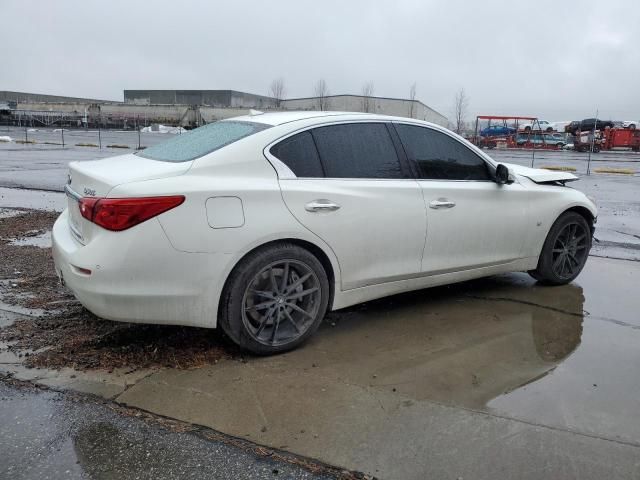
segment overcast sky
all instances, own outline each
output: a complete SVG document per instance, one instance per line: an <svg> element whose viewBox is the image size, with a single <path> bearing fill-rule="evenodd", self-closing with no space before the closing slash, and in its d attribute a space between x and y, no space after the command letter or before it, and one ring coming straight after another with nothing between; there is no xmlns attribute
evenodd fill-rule
<svg viewBox="0 0 640 480"><path fill-rule="evenodd" d="M281 75L285 80L287 97L311 96L314 82L324 77L332 94L360 93L364 82L373 82L376 96L407 97L411 83L417 83L417 98L451 118L455 92L463 87L470 98L470 114L535 115L553 122L593 116L598 108L601 118L632 119L640 118L640 12L635 1L477 1L427 0L359 1L338 0L200 1L185 0L69 1L0 0L0 89L119 100L123 100L123 89L232 89L268 95L269 82Z"/></svg>

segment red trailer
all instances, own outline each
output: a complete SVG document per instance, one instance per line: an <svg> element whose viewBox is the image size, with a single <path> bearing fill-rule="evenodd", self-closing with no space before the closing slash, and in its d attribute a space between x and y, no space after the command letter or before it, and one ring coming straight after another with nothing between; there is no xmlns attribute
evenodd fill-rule
<svg viewBox="0 0 640 480"><path fill-rule="evenodd" d="M611 150L615 148L629 148L634 151L640 151L640 130L625 128L611 128L607 128L593 132L576 132L574 139L574 149L581 152L586 152L593 148L593 152L597 153L603 150Z"/></svg>
<svg viewBox="0 0 640 480"><path fill-rule="evenodd" d="M602 148L609 150L615 148L630 148L634 151L640 151L640 130L625 128L605 128L603 135L603 141Z"/></svg>

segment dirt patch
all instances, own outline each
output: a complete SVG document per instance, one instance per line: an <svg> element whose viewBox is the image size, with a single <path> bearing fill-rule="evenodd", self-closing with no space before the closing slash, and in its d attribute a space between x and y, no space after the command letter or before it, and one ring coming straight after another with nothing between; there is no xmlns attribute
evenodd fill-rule
<svg viewBox="0 0 640 480"><path fill-rule="evenodd" d="M10 343L9 349L19 355L24 355L25 366L57 369L66 366L77 370L129 368L133 371L138 369L158 367L183 368L195 368L214 363L237 352L221 337L218 331L185 327L145 325L106 321L96 317L78 304L65 309L63 313L32 319L18 320L12 325L0 330L0 341Z"/></svg>
<svg viewBox="0 0 640 480"><path fill-rule="evenodd" d="M146 325L115 322L99 319L82 307L67 290L60 286L55 272L50 248L10 245L11 240L50 230L58 213L24 210L22 214L8 218L0 218L0 278L5 280L1 293L4 302L47 311L46 315L35 318L22 319L0 330L0 339L12 352L22 357L26 366L58 369L66 366L80 370L126 368L133 370L153 367L194 368L213 363L225 357L239 356L239 352L223 338L219 331L186 327Z"/></svg>
<svg viewBox="0 0 640 480"><path fill-rule="evenodd" d="M5 302L31 308L42 308L46 310L52 310L59 307L59 303L70 301L73 297L60 287L53 266L53 262L50 249L26 245L27 246L11 245L12 240L40 235L50 230L58 214L54 212L34 211L24 210L22 214L12 217L0 218L0 256L3 260L0 264L0 279L7 281L0 291Z"/></svg>

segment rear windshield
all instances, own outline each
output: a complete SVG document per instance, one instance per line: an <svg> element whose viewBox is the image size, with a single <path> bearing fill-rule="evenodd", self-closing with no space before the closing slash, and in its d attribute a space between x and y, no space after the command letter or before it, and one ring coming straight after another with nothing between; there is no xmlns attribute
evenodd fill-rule
<svg viewBox="0 0 640 480"><path fill-rule="evenodd" d="M222 121L209 124L184 134L180 134L165 142L147 148L137 153L140 157L169 162L183 162L196 159L259 131L269 128L269 125L257 123L238 121Z"/></svg>

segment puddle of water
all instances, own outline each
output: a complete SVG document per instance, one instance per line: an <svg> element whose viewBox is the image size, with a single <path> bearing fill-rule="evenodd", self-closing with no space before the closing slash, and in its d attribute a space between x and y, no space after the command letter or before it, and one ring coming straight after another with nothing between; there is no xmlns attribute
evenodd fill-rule
<svg viewBox="0 0 640 480"><path fill-rule="evenodd" d="M16 239L12 239L9 243L15 246L34 246L42 248L51 248L52 244L51 231L48 231L32 236L24 236Z"/></svg>
<svg viewBox="0 0 640 480"><path fill-rule="evenodd" d="M395 391L417 400L430 400L481 409L492 399L549 373L580 345L583 326L582 309L584 298L582 289L574 284L557 288L555 293L562 301L551 309L534 305L536 293L547 296L549 289L535 286L521 275L513 275L441 289L428 290L377 302L335 316L337 327L325 326L316 340L305 349L292 353L293 357L307 357L309 363L317 363L318 353L322 353L322 360L317 368L320 373L330 375L337 372L344 381ZM530 292L529 304L503 300L518 291L522 296L525 290Z"/></svg>

